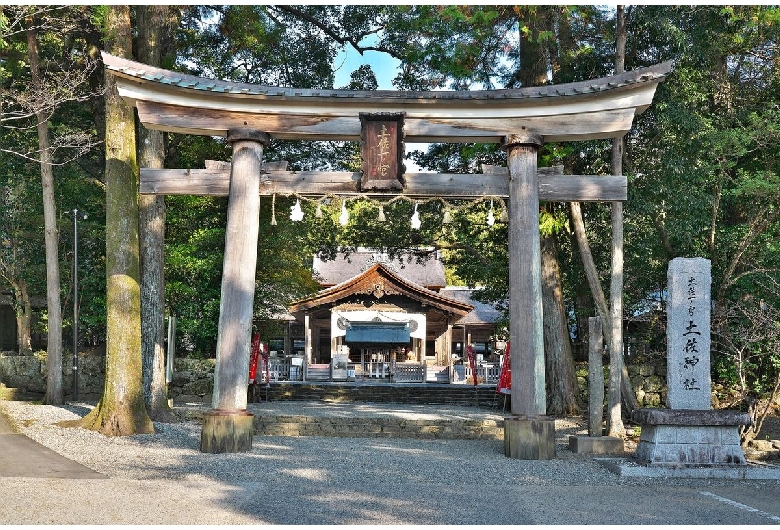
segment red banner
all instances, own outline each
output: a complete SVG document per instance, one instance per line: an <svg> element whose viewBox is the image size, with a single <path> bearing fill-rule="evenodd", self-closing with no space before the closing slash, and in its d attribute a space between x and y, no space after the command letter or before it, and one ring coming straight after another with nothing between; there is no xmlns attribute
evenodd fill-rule
<svg viewBox="0 0 780 530"><path fill-rule="evenodd" d="M470 344L467 349L467 353L472 374L473 383L475 387L478 385L478 380L475 355L473 349Z"/></svg>
<svg viewBox="0 0 780 530"><path fill-rule="evenodd" d="M263 363L263 367L265 374L265 383L269 385L270 379L270 372L269 351L268 344L261 344L260 352L262 357Z"/></svg>
<svg viewBox="0 0 780 530"><path fill-rule="evenodd" d="M504 356L504 362L501 371L498 384L496 391L503 394L511 394L511 366L510 343L508 340Z"/></svg>
<svg viewBox="0 0 780 530"><path fill-rule="evenodd" d="M254 384L257 372L259 352L260 350L260 340L259 333L254 333L252 340L252 348L250 360L249 373L249 384Z"/></svg>

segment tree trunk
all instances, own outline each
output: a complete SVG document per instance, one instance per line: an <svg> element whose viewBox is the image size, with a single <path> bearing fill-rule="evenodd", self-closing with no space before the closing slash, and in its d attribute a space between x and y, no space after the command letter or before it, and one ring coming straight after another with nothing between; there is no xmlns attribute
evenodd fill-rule
<svg viewBox="0 0 780 530"><path fill-rule="evenodd" d="M99 403L81 422L83 427L98 431L107 436L120 436L155 432L143 402L141 352L138 217L138 187L133 110L119 97L113 77L107 73L105 77L106 89L106 259L107 281L107 324L106 371L104 393ZM131 58L131 41L130 11L128 6L110 5L107 11L105 34L107 52L120 57Z"/></svg>
<svg viewBox="0 0 780 530"><path fill-rule="evenodd" d="M63 404L62 355L62 313L60 295L60 279L59 266L57 216L54 195L54 182L48 125L49 112L35 111L40 159L44 221L46 267L48 324L47 347L47 382L44 404L59 405ZM27 30L28 53L33 89L37 91L43 89L40 74L37 36L35 30Z"/></svg>
<svg viewBox="0 0 780 530"><path fill-rule="evenodd" d="M623 355L623 202L613 202L612 207L612 237L613 241L612 276L612 284L610 288L610 293L612 313L612 344L610 351L616 351L615 360L610 359L610 367L615 364L615 370L620 370L622 376L619 380L620 388L616 393L615 400L621 400L629 416L639 406ZM628 34L626 30L626 19L624 6L617 6L617 38L615 44L615 74L620 74L625 71L626 57L626 41ZM622 175L626 141L625 135L612 140L612 175ZM616 432L626 433L621 420Z"/></svg>
<svg viewBox="0 0 780 530"><path fill-rule="evenodd" d="M165 209L164 195L140 195L139 200L140 259L141 267L141 322L143 389L144 400L151 419L158 421L177 421L168 404L165 373L164 328L164 255ZM160 43L162 30L170 7L161 5L136 7L136 17L138 32L138 58L140 62L154 66L160 66ZM139 126L139 163L141 167L159 169L164 167L164 150L163 133Z"/></svg>
<svg viewBox="0 0 780 530"><path fill-rule="evenodd" d="M579 344L579 351L575 352L575 361L588 361L588 348L590 331L589 326L589 319L592 315L593 299L587 285L587 282L581 282L578 278L574 287L575 293L575 312L577 332L577 340ZM572 238L571 243L576 246L576 241Z"/></svg>
<svg viewBox="0 0 780 530"><path fill-rule="evenodd" d="M612 268L610 291L610 317L612 325L609 329L610 339L610 370L608 400L607 431L609 436L621 437L626 434L622 419L621 396L624 363L623 358L623 317L622 306L623 284L623 202L614 201L611 208L612 226ZM625 61L626 29L624 7L620 4L617 8L617 24L615 66L615 75L623 73ZM623 137L613 138L611 167L612 175L622 175Z"/></svg>
<svg viewBox="0 0 780 530"><path fill-rule="evenodd" d="M545 6L535 6L536 12L528 19L529 31L520 30L520 67L515 73L516 82L522 87L540 86L547 83L548 61L545 44L539 40L539 33L545 30L546 20L549 8ZM520 27L524 26L521 22Z"/></svg>
<svg viewBox="0 0 780 530"><path fill-rule="evenodd" d="M589 287L595 303L597 314L601 318L603 329L611 329L609 309L604 292L600 283L598 271L596 268L585 230L584 222L580 203L575 201L570 203L571 217L575 238L582 261L584 270Z"/></svg>
<svg viewBox="0 0 780 530"><path fill-rule="evenodd" d="M541 235L542 291L547 392L547 413L554 415L569 415L579 413L580 409L577 400L577 381L563 300L563 293L555 234Z"/></svg>
<svg viewBox="0 0 780 530"><path fill-rule="evenodd" d="M19 353L26 353L31 351L31 328L32 312L31 305L27 283L22 279L12 284L15 300L15 313L17 328L17 342Z"/></svg>
<svg viewBox="0 0 780 530"><path fill-rule="evenodd" d="M578 411L576 384L576 377L569 333L563 302L561 275L554 235L542 237L540 243L543 338L545 354L546 408L548 414L566 414ZM527 8L534 12L529 21L530 32L521 32L520 55L520 66L515 75L516 83L524 87L545 85L548 80L548 69L556 65L550 65L547 46L539 37L541 32L551 28L555 17L554 7L540 6L535 8Z"/></svg>
<svg viewBox="0 0 780 530"><path fill-rule="evenodd" d="M626 434L622 419L621 394L623 383L623 372L624 368L622 332L623 320L622 304L623 278L623 227L622 202L616 201L612 203L612 269L610 291L610 319L611 323L610 336L610 373L608 389L607 434L614 437L622 437Z"/></svg>

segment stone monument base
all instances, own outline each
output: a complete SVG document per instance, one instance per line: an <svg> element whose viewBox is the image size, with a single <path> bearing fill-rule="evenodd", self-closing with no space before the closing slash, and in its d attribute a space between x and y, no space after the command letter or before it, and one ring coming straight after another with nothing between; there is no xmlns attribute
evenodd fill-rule
<svg viewBox="0 0 780 530"><path fill-rule="evenodd" d="M740 444L739 426L752 424L749 414L737 411L721 410L638 409L632 415L632 419L641 425L641 437L635 455L635 461L639 464L650 466L685 467L718 466L746 466L747 462Z"/></svg>
<svg viewBox="0 0 780 530"><path fill-rule="evenodd" d="M203 417L200 451L206 453L228 453L247 452L251 450L253 437L253 420L254 416L246 411L227 411L214 409L205 413Z"/></svg>
<svg viewBox="0 0 780 530"><path fill-rule="evenodd" d="M504 419L504 436L505 456L516 459L535 460L554 459L556 455L555 436L555 423L553 418L539 415L513 415Z"/></svg>
<svg viewBox="0 0 780 530"><path fill-rule="evenodd" d="M599 436L573 435L569 437L569 449L576 454L617 454L624 452L624 442L622 438L606 436Z"/></svg>

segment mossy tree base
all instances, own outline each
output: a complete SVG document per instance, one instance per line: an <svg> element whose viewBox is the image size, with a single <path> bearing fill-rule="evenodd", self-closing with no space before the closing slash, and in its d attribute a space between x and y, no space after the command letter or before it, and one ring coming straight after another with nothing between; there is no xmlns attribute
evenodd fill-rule
<svg viewBox="0 0 780 530"><path fill-rule="evenodd" d="M79 427L96 431L106 436L128 436L138 434L151 434L155 432L154 426L145 409L140 395L135 406L120 407L107 405L104 398L92 411L83 418L77 421Z"/></svg>
<svg viewBox="0 0 780 530"><path fill-rule="evenodd" d="M229 453L246 452L251 451L253 435L253 415L245 411L225 411L213 410L204 414L202 427L200 451L206 453Z"/></svg>

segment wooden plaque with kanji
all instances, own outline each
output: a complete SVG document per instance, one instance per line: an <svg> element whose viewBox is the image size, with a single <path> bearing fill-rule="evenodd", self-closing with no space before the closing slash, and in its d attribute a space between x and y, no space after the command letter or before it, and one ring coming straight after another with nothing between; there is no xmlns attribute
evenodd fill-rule
<svg viewBox="0 0 780 530"><path fill-rule="evenodd" d="M403 162L404 153L403 132L404 114L369 114L361 113L362 169L361 190L388 190L397 189L401 191L404 187L403 176L405 169Z"/></svg>

